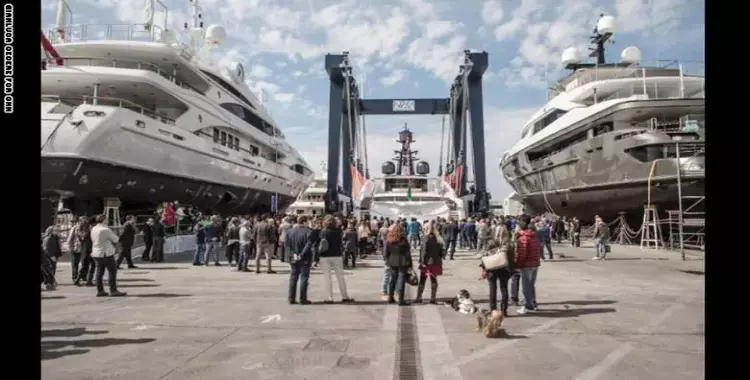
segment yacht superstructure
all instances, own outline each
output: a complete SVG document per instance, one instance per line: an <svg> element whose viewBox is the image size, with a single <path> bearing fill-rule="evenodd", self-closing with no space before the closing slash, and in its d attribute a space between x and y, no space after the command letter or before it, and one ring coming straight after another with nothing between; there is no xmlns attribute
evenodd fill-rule
<svg viewBox="0 0 750 380"><path fill-rule="evenodd" d="M366 214L372 217L403 218L434 219L438 217L460 219L465 218L464 202L457 196L451 186L442 178L428 178L429 166L427 162L418 160L416 155L418 151L411 149L411 144L415 142L412 132L405 126L397 141L401 146L399 150L395 150L396 157L391 161L385 162L382 167L384 177L367 180L359 192L357 200L360 215Z"/></svg>
<svg viewBox="0 0 750 380"><path fill-rule="evenodd" d="M550 90L550 99L523 127L520 140L500 158L500 167L504 176L523 201L528 212L553 212L589 220L595 213L611 220L620 212L643 215L643 205L649 203L663 210L678 209L677 173L680 169L683 196L702 196L704 192L704 145L705 139L704 106L704 75L687 75L680 62L665 62L655 65L642 64L640 51L631 45L623 50L620 63L613 64L604 62L604 45L615 31L614 18L602 15L592 38L594 46L591 56L598 58L595 64L580 63L577 49L571 48L564 52L562 62L572 73L558 81Z"/></svg>
<svg viewBox="0 0 750 380"><path fill-rule="evenodd" d="M303 158L286 140L280 128L245 83L243 65L238 62L220 66L213 57L213 50L225 40L225 29L218 25L204 26L198 0L192 0L193 19L192 28L185 24L187 44L172 30L153 25L154 1L147 1L151 15L143 25L107 25L102 36L94 25L67 25L64 17L58 17L58 25L41 37L45 51L42 68L42 197L61 201L78 214L101 213L103 199L119 198L124 209L144 209L162 201L176 201L206 210L241 213L270 211L275 196L278 209L286 209L312 181L313 173ZM58 6L63 10L67 5L61 0Z"/></svg>

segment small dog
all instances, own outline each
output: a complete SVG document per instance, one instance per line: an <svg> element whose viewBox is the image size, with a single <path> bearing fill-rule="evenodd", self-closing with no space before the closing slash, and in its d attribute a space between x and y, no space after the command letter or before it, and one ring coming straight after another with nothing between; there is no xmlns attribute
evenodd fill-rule
<svg viewBox="0 0 750 380"><path fill-rule="evenodd" d="M503 313L497 310L491 312L486 309L482 309L479 315L477 315L477 331L481 331L486 338L496 338L504 334L505 332L504 328L502 327L504 319Z"/></svg>
<svg viewBox="0 0 750 380"><path fill-rule="evenodd" d="M473 301L469 292L465 289L461 289L456 297L445 303L446 306L450 306L456 311L460 312L464 314L475 314L478 310Z"/></svg>

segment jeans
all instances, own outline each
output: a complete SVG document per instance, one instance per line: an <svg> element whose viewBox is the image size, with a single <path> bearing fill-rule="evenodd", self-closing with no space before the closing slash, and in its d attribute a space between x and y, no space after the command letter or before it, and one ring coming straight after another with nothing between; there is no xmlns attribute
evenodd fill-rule
<svg viewBox="0 0 750 380"><path fill-rule="evenodd" d="M299 262L294 264L290 264L291 269L290 274L288 293L288 299L291 303L296 300L297 285L299 281L299 284L300 301L307 301L308 299L307 294L309 277L310 275L310 263Z"/></svg>
<svg viewBox="0 0 750 380"><path fill-rule="evenodd" d="M595 241L596 257L605 258L606 258L606 248L608 244L609 244L608 239L596 239Z"/></svg>
<svg viewBox="0 0 750 380"><path fill-rule="evenodd" d="M508 282L511 278L511 274L506 268L486 272L487 274L487 279L489 283L489 306L491 311L497 310L497 296L498 282L500 287L501 295L500 309L503 314L507 314L508 304Z"/></svg>
<svg viewBox="0 0 750 380"><path fill-rule="evenodd" d="M96 263L96 283L97 291L100 293L104 292L103 278L105 270L108 272L108 285L111 293L117 291L116 279L116 275L117 271L116 262L114 256L107 256L105 257L98 258L93 258Z"/></svg>
<svg viewBox="0 0 750 380"><path fill-rule="evenodd" d="M420 236L417 234L409 234L408 236L408 240L411 247L415 249L419 247L420 245Z"/></svg>
<svg viewBox="0 0 750 380"><path fill-rule="evenodd" d="M536 301L535 284L538 271L538 267L530 267L526 268L520 268L521 276L522 290L525 300L525 308L532 310L536 309Z"/></svg>
<svg viewBox="0 0 750 380"><path fill-rule="evenodd" d="M193 259L193 265L200 265L202 261L200 261L202 256L206 250L206 244L204 243L196 243L196 248Z"/></svg>
<svg viewBox="0 0 750 380"><path fill-rule="evenodd" d="M550 241L546 240L547 241L542 241L540 245L540 256L543 260L544 259L544 255L545 247L549 254L549 259L554 259Z"/></svg>
<svg viewBox="0 0 750 380"><path fill-rule="evenodd" d="M248 262L251 251L251 244L247 243L248 244L239 244L239 257L237 261L237 270L247 270Z"/></svg>
<svg viewBox="0 0 750 380"><path fill-rule="evenodd" d="M134 265L132 259L132 246L121 246L121 249L120 254L117 260L116 265L119 267L123 261L124 260L125 260L129 268L133 267Z"/></svg>
<svg viewBox="0 0 750 380"><path fill-rule="evenodd" d="M240 253L239 250L240 243L239 242L235 242L226 246L225 255L227 259L230 264L235 260L239 260Z"/></svg>
<svg viewBox="0 0 750 380"><path fill-rule="evenodd" d="M205 243L206 248L205 249L204 262L207 266L211 253L213 253L215 258L215 263L219 262L218 256L218 252L215 252L216 248L217 248L218 242L217 242L210 241Z"/></svg>
<svg viewBox="0 0 750 380"><path fill-rule="evenodd" d="M487 246L487 244L489 240L488 238L479 238L478 241L478 246L477 250L480 251L485 250Z"/></svg>
<svg viewBox="0 0 750 380"><path fill-rule="evenodd" d="M75 281L78 276L79 268L79 267L81 263L81 256L82 256L80 252L71 252L71 267L72 271L71 276L72 276L72 280Z"/></svg>
<svg viewBox="0 0 750 380"><path fill-rule="evenodd" d="M405 294L405 284L408 271L408 267L389 267L389 271L391 272L391 276L388 287L388 297L392 298L398 289L399 300L403 302Z"/></svg>
<svg viewBox="0 0 750 380"><path fill-rule="evenodd" d="M445 246L444 251L446 255L450 253L450 258L453 258L455 253L456 247L456 240L446 240L445 242Z"/></svg>
<svg viewBox="0 0 750 380"><path fill-rule="evenodd" d="M388 287L392 277L392 274L390 269L391 268L386 265L385 267L384 265L384 272L382 284L382 293L385 295L389 294L388 293Z"/></svg>
<svg viewBox="0 0 750 380"><path fill-rule="evenodd" d="M154 237L153 240L153 244L151 258L151 262L162 262L164 259L164 245L165 241L164 238L160 238Z"/></svg>
<svg viewBox="0 0 750 380"><path fill-rule="evenodd" d="M519 286L521 274L520 275L520 270L515 270L511 275L510 291L510 295L511 299L515 302L519 302Z"/></svg>

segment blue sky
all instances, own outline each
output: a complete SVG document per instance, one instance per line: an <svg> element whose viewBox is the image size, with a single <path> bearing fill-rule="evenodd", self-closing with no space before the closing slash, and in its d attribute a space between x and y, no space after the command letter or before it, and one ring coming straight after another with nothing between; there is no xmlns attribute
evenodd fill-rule
<svg viewBox="0 0 750 380"><path fill-rule="evenodd" d="M690 71L701 71L704 58L704 0L494 0L200 0L207 25L220 24L227 29L228 37L222 48L224 62L239 61L245 66L248 85L258 94L263 91L273 117L286 133L288 139L316 170L326 156L327 140L328 81L323 66L323 54L350 51L356 75L364 84L366 98L448 97L449 82L457 73L463 49L486 50L491 56L484 87L487 178L494 199L501 199L513 191L501 176L497 163L499 157L519 139L522 126L531 114L545 103L545 76L550 84L565 73L559 65L561 51L573 45L585 50L586 38L601 12L615 16L619 29L608 52L608 60L615 61L626 46L634 45L641 49L644 64L661 60L683 60ZM416 147L436 171L441 135L441 116L419 116L397 117L378 116L366 118L369 161L373 172L377 172L382 162L391 157L396 133L406 121L415 134ZM73 12L73 23L102 24L143 23L145 0L67 0ZM169 27L180 32L189 15L189 0L161 0L168 8ZM52 26L55 19L56 0L43 0L42 26ZM156 14L155 24L164 26L164 11Z"/></svg>

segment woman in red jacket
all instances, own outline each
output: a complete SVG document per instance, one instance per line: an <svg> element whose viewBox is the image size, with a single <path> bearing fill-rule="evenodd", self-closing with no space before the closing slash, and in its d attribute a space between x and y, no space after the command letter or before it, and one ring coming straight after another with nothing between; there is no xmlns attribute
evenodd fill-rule
<svg viewBox="0 0 750 380"><path fill-rule="evenodd" d="M534 230L529 228L531 218L525 214L518 225L520 230L518 234L518 239L516 249L515 267L520 270L521 276L522 293L525 299L525 303L521 308L517 310L518 315L536 311L536 300L535 283L540 262L540 241Z"/></svg>

